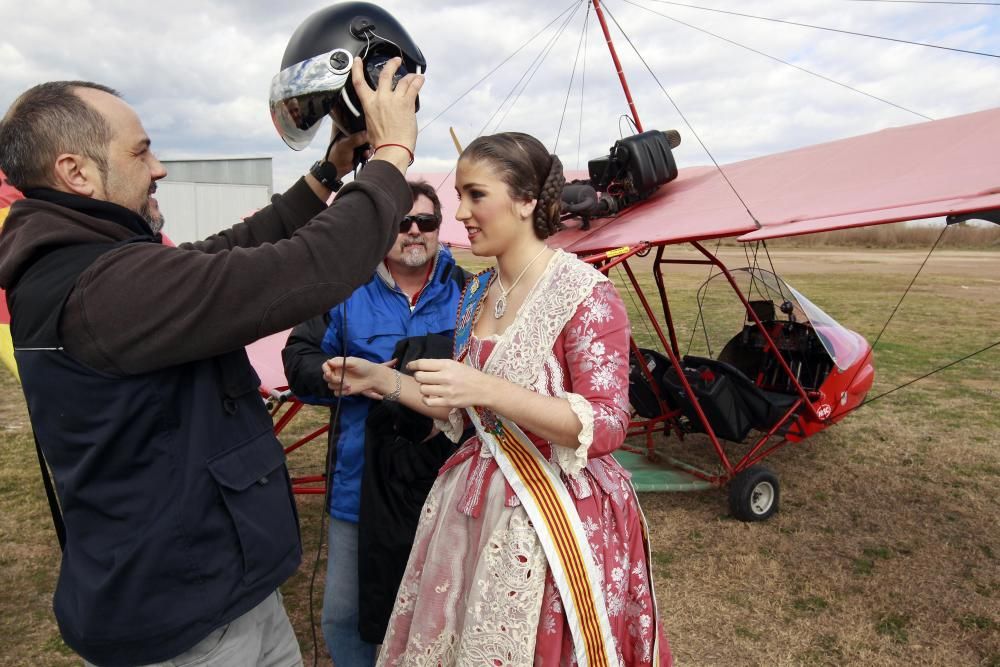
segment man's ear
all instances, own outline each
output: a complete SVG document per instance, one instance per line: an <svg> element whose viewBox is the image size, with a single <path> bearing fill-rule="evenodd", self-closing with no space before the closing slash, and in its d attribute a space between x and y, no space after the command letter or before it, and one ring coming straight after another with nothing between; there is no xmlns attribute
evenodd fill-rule
<svg viewBox="0 0 1000 667"><path fill-rule="evenodd" d="M95 162L89 158L75 154L65 153L57 156L54 167L53 184L55 189L87 197L103 197L103 184L99 171Z"/></svg>

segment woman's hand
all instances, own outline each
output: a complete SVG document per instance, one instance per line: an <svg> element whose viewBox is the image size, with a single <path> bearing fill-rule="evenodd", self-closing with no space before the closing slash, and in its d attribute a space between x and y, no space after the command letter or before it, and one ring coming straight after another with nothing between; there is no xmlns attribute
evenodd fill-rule
<svg viewBox="0 0 1000 667"><path fill-rule="evenodd" d="M484 373L465 364L450 359L418 359L408 364L407 369L414 372L413 377L418 383L423 403L429 407L464 408L475 405L489 407L491 398L495 395L495 385L499 380L495 377Z"/></svg>
<svg viewBox="0 0 1000 667"><path fill-rule="evenodd" d="M382 364L377 364L361 358L353 357L334 357L323 363L323 373L324 379L331 390L336 396L347 396L359 394L375 399L381 399L387 393L392 391L391 387L387 389L387 380L392 382L394 374L392 368L397 363L394 359Z"/></svg>

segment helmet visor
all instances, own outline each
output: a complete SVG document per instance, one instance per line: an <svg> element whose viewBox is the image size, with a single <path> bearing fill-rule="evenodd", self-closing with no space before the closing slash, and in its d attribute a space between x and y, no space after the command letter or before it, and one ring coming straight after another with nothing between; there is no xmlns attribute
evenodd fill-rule
<svg viewBox="0 0 1000 667"><path fill-rule="evenodd" d="M344 49L336 49L293 65L279 72L272 81L269 102L272 120L278 133L287 145L296 151L307 147L319 129L322 119L329 114L351 74L352 55Z"/></svg>

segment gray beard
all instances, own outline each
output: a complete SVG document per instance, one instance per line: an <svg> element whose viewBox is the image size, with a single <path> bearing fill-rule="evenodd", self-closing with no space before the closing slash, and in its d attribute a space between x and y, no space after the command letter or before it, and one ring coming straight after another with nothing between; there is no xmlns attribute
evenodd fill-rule
<svg viewBox="0 0 1000 667"><path fill-rule="evenodd" d="M404 247L401 254L401 263L406 266L414 268L424 266L430 259L426 246L419 244L412 244ZM412 254L407 251L412 247L416 247L422 249L422 255Z"/></svg>
<svg viewBox="0 0 1000 667"><path fill-rule="evenodd" d="M139 211L139 215L145 220L152 230L153 234L159 233L163 228L165 221L163 215L154 215L151 211L148 205L146 205Z"/></svg>

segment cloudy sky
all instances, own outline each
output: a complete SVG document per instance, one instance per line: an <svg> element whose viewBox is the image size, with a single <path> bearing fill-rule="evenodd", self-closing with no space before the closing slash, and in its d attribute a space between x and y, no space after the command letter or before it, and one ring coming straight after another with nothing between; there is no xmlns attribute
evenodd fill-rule
<svg viewBox="0 0 1000 667"><path fill-rule="evenodd" d="M931 118L940 118L1000 106L1000 58L915 46L706 11L680 5L695 5L1000 55L1000 5L856 0L694 0L678 4L654 0L606 0L606 6L687 119L691 130L613 23L611 29L645 129L679 129L685 138L677 158L682 167L710 162L692 131L721 163L923 120L919 116L816 77L731 43L736 42ZM272 156L276 190L289 186L323 151L324 139L299 154L286 148L274 131L267 108L268 89L288 39L300 21L326 3L300 0L268 1L178 0L168 3L104 0L0 0L0 110L5 110L21 90L47 79L90 79L118 88L138 111L161 157ZM598 24L586 0L413 0L380 2L405 25L428 60L428 78L421 99L417 170L447 172L456 156L447 129L452 125L464 144L482 131L517 129L533 133L553 149L559 132L558 151L569 168L603 153L628 128L620 116L628 111ZM473 85L541 30L539 35L480 85ZM578 51L575 82L565 103Z"/></svg>

